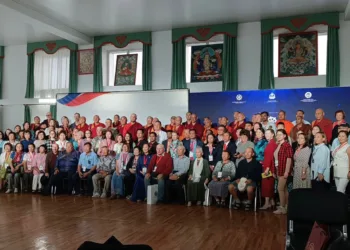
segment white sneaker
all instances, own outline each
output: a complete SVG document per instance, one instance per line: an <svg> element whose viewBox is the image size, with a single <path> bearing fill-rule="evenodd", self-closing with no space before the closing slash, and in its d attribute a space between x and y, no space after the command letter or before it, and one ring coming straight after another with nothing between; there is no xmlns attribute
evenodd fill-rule
<svg viewBox="0 0 350 250"><path fill-rule="evenodd" d="M286 208L285 208L281 206L279 206L277 210L273 212L275 214L282 215L287 213Z"/></svg>
<svg viewBox="0 0 350 250"><path fill-rule="evenodd" d="M190 200L187 204L188 207L192 206L192 202Z"/></svg>
<svg viewBox="0 0 350 250"><path fill-rule="evenodd" d="M15 188L14 191L14 193L18 193L18 188Z"/></svg>
<svg viewBox="0 0 350 250"><path fill-rule="evenodd" d="M99 197L102 198L106 198L107 197L106 193L104 193Z"/></svg>
<svg viewBox="0 0 350 250"><path fill-rule="evenodd" d="M9 189L4 193L8 194L12 192L12 191L13 190Z"/></svg>
<svg viewBox="0 0 350 250"><path fill-rule="evenodd" d="M93 198L99 198L101 196L97 193L94 193L92 197Z"/></svg>

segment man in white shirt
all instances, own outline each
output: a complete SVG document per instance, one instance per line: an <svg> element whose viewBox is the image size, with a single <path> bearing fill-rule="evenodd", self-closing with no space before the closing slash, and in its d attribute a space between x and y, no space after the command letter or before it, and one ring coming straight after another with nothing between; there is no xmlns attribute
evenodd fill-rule
<svg viewBox="0 0 350 250"><path fill-rule="evenodd" d="M265 111L261 113L261 121L262 127L265 129L263 130L272 129L276 132L276 127L275 123L271 122L268 121L269 115L269 113Z"/></svg>
<svg viewBox="0 0 350 250"><path fill-rule="evenodd" d="M156 121L154 124L154 131L157 135L157 143L161 144L163 141L167 140L167 133L161 130L161 123L160 121Z"/></svg>
<svg viewBox="0 0 350 250"><path fill-rule="evenodd" d="M298 116L302 117L304 125L305 124L310 125L310 122L309 122L305 120L304 119L304 111L302 110L298 110L296 113L296 117L298 117ZM296 125L296 121L295 119L292 123L294 126Z"/></svg>

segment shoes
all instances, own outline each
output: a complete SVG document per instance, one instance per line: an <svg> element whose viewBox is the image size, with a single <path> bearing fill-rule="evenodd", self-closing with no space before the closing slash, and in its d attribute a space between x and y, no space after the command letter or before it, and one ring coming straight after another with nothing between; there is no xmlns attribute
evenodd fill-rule
<svg viewBox="0 0 350 250"><path fill-rule="evenodd" d="M233 209L237 210L240 209L241 205L241 202L238 202L236 201L233 207Z"/></svg>
<svg viewBox="0 0 350 250"><path fill-rule="evenodd" d="M12 192L12 191L13 190L9 189L4 193L8 194Z"/></svg>
<svg viewBox="0 0 350 250"><path fill-rule="evenodd" d="M192 202L190 200L187 204L188 207L192 206Z"/></svg>
<svg viewBox="0 0 350 250"><path fill-rule="evenodd" d="M246 203L245 206L245 211L247 211L251 210L252 203Z"/></svg>
<svg viewBox="0 0 350 250"><path fill-rule="evenodd" d="M117 198L116 194L112 194L110 198L110 200L113 200Z"/></svg>
<svg viewBox="0 0 350 250"><path fill-rule="evenodd" d="M101 193L103 194L99 197L103 199L107 197L106 193Z"/></svg>
<svg viewBox="0 0 350 250"><path fill-rule="evenodd" d="M199 206L203 205L202 204L202 202L201 201L197 201L196 205Z"/></svg>
<svg viewBox="0 0 350 250"><path fill-rule="evenodd" d="M18 188L15 188L14 191L14 193L18 193Z"/></svg>
<svg viewBox="0 0 350 250"><path fill-rule="evenodd" d="M281 215L288 213L287 212L286 208L285 208L281 206L279 206L278 209L273 212L274 214Z"/></svg>
<svg viewBox="0 0 350 250"><path fill-rule="evenodd" d="M92 197L93 198L99 198L100 196L100 194L98 193L94 193Z"/></svg>
<svg viewBox="0 0 350 250"><path fill-rule="evenodd" d="M271 208L271 205L270 204L266 206L265 205L259 208L259 210L266 210Z"/></svg>

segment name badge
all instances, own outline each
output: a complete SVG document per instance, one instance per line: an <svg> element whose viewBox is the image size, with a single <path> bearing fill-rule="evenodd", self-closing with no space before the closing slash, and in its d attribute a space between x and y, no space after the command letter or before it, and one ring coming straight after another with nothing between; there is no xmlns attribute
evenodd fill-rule
<svg viewBox="0 0 350 250"><path fill-rule="evenodd" d="M220 172L222 171L218 172L218 178L222 178L222 172Z"/></svg>
<svg viewBox="0 0 350 250"><path fill-rule="evenodd" d="M279 164L278 160L275 160L275 166L278 167L278 162Z"/></svg>
<svg viewBox="0 0 350 250"><path fill-rule="evenodd" d="M153 170L153 172L156 172L157 168L157 166L155 166Z"/></svg>
<svg viewBox="0 0 350 250"><path fill-rule="evenodd" d="M32 166L27 165L27 169L30 170L32 169ZM5 168L8 168L6 166L5 164Z"/></svg>
<svg viewBox="0 0 350 250"><path fill-rule="evenodd" d="M43 166L39 166L39 170L42 171L44 170L44 167Z"/></svg>
<svg viewBox="0 0 350 250"><path fill-rule="evenodd" d="M87 171L86 170L86 167L82 167L83 172Z"/></svg>
<svg viewBox="0 0 350 250"><path fill-rule="evenodd" d="M124 165L122 166L123 170L126 170L126 166Z"/></svg>
<svg viewBox="0 0 350 250"><path fill-rule="evenodd" d="M213 161L213 155L209 155L209 161Z"/></svg>
<svg viewBox="0 0 350 250"><path fill-rule="evenodd" d="M192 158L194 157L194 153L191 151L190 150L189 157Z"/></svg>
<svg viewBox="0 0 350 250"><path fill-rule="evenodd" d="M147 170L146 166L145 168L144 166L142 169L143 174L146 174Z"/></svg>

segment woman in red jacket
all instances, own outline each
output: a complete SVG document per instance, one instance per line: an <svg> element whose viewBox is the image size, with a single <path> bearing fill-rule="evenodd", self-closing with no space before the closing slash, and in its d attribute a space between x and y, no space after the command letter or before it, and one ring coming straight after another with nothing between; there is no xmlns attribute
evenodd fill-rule
<svg viewBox="0 0 350 250"><path fill-rule="evenodd" d="M273 130L272 129L268 129L265 133L265 137L268 142L264 152L263 170L263 174L268 175L270 172L273 176L265 178L262 179L262 197L265 197L265 204L259 209L264 210L265 210L271 207L274 207L275 204L273 199L274 195L274 191L275 173L275 168L274 153L277 147L277 145L274 139L275 134Z"/></svg>

